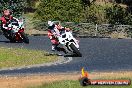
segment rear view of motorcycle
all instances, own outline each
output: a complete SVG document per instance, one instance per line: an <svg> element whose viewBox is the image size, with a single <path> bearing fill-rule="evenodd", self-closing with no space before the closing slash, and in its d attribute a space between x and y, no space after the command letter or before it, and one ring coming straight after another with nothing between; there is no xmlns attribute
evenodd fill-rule
<svg viewBox="0 0 132 88"><path fill-rule="evenodd" d="M79 47L78 40L75 39L72 34L71 31L63 30L62 32L61 30L61 35L58 37L59 41L59 43L63 45L65 48L67 52L75 54L77 56L81 57L82 55L79 50Z"/></svg>
<svg viewBox="0 0 132 88"><path fill-rule="evenodd" d="M15 20L11 20L8 26L8 28L9 30L5 32L4 31L4 36L12 42L23 42L27 44L29 44L29 40L27 36L24 32L25 28L24 30L24 23L22 19L18 20L19 21Z"/></svg>

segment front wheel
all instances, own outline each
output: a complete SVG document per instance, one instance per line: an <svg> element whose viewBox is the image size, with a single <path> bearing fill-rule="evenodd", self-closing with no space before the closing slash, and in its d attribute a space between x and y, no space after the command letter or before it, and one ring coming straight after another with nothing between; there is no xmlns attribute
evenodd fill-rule
<svg viewBox="0 0 132 88"><path fill-rule="evenodd" d="M13 32L12 34L11 31L9 31L5 30L4 32L3 30L3 34L8 40L9 38L10 42L16 42L13 36Z"/></svg>
<svg viewBox="0 0 132 88"><path fill-rule="evenodd" d="M21 37L24 39L22 39L24 43L25 43L29 44L29 40L27 36L23 31L21 34Z"/></svg>
<svg viewBox="0 0 132 88"><path fill-rule="evenodd" d="M72 43L71 42L70 46L74 53L78 55L77 56L81 57L82 55L75 45Z"/></svg>

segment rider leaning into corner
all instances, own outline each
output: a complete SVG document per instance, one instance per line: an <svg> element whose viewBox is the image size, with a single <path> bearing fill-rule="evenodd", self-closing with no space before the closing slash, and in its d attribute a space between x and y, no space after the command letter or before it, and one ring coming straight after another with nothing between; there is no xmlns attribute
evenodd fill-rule
<svg viewBox="0 0 132 88"><path fill-rule="evenodd" d="M12 31L11 30L8 26L9 25L11 20L16 20L18 23L18 19L17 19L11 15L11 11L8 9L6 9L2 11L3 16L1 18L0 16L1 25L1 29L3 32L6 38L9 38L9 35L7 34L13 35Z"/></svg>
<svg viewBox="0 0 132 88"><path fill-rule="evenodd" d="M59 43L57 36L59 36L61 31L62 30L66 30L70 31L70 29L68 28L62 27L59 22L53 23L55 22L49 21L48 22L48 26L49 24L48 31L48 36L51 41L52 45L52 51L56 51L54 50L60 51L64 51L62 52L66 53L65 49L63 48L58 47Z"/></svg>

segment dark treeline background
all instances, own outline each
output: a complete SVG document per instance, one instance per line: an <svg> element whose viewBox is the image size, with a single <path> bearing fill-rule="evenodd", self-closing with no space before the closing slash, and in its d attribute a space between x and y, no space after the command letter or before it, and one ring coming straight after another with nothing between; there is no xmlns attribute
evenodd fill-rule
<svg viewBox="0 0 132 88"><path fill-rule="evenodd" d="M94 1L90 0L0 0L0 10L1 12L4 8L8 8L12 10L13 11L13 15L18 16L22 14L34 13L33 14L33 18L39 20L43 21L52 20L56 20L68 22L87 22L97 24L107 23L114 24L127 24L132 25L132 11L131 7L132 3L132 0L92 0ZM108 3L108 2L112 2L113 3ZM123 6L119 5L122 4Z"/></svg>

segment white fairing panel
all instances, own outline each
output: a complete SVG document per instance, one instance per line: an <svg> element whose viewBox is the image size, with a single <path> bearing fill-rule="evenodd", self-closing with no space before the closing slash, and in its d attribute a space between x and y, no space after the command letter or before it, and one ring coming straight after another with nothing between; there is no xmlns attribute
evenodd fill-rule
<svg viewBox="0 0 132 88"><path fill-rule="evenodd" d="M15 33L19 31L19 30L18 26L13 25L12 29L13 33Z"/></svg>
<svg viewBox="0 0 132 88"><path fill-rule="evenodd" d="M60 35L59 40L60 44L64 45L68 44L68 47L72 42L79 50L79 45L77 40L75 39L70 31L65 31L65 33L61 34L61 37Z"/></svg>
<svg viewBox="0 0 132 88"><path fill-rule="evenodd" d="M7 26L13 29L11 30L14 33L18 32L20 30L20 28L24 28L24 26L23 26L23 21L21 22L18 21L18 25L12 25L12 23ZM18 26L18 25L20 25Z"/></svg>

